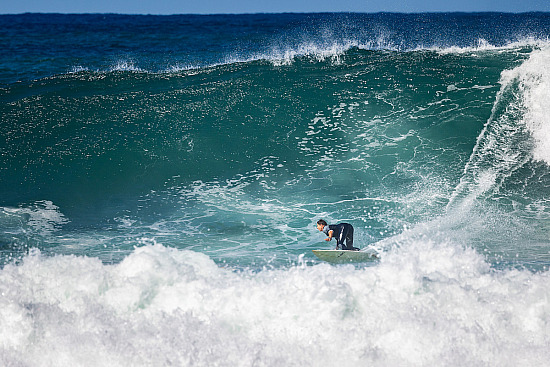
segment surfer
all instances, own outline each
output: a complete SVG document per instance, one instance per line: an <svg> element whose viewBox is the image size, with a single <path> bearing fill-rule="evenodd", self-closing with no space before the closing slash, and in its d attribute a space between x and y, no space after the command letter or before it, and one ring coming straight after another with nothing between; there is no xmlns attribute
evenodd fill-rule
<svg viewBox="0 0 550 367"><path fill-rule="evenodd" d="M353 247L353 232L354 230L352 225L347 223L341 223L334 225L328 225L327 222L322 219L317 222L317 229L322 232L324 232L328 237L324 240L329 241L336 237L336 250L340 249L345 250L350 250L357 251L360 249Z"/></svg>

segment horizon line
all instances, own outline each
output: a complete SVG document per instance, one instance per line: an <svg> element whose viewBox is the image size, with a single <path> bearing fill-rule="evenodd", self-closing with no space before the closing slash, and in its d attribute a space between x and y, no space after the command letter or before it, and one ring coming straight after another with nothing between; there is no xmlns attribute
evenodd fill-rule
<svg viewBox="0 0 550 367"><path fill-rule="evenodd" d="M0 13L0 16L36 15L115 15L138 16L183 16L181 15L206 16L235 15L299 15L322 14L368 14L372 15L379 14L395 14L406 15L429 14L517 14L532 14L536 13L545 14L550 14L550 11L544 11L538 10L517 12L509 11L502 11L492 10L490 11L424 11L418 12L396 11L375 11L371 12L361 11L316 11L306 12L292 11L270 12L254 12L232 13L234 12L220 13L143 13L95 12L43 12L39 11L35 12L5 13Z"/></svg>

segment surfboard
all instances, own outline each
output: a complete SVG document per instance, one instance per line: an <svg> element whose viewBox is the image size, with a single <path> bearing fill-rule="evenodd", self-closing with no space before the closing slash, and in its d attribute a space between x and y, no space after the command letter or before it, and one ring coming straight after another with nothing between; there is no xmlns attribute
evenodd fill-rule
<svg viewBox="0 0 550 367"><path fill-rule="evenodd" d="M379 259L375 252L358 251L344 250L312 250L315 255L320 259L327 262L340 264L345 263L353 263L371 261Z"/></svg>

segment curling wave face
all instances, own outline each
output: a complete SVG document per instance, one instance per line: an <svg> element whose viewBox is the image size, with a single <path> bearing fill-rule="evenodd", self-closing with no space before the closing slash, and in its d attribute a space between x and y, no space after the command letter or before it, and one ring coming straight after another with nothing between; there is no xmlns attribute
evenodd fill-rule
<svg viewBox="0 0 550 367"><path fill-rule="evenodd" d="M263 262L266 255L285 265L317 241L313 224L318 217L355 223L359 240L364 244L390 239L406 230L444 216L447 224L444 233L459 243L492 253L495 259L529 264L547 256L545 189L547 183L545 96L547 47L525 45L495 50L485 49L454 53L423 50L396 52L350 49L339 56L340 61L295 57L291 65L279 66L260 60L165 74L154 74L129 71L77 72L10 87L4 91L2 134L8 139L3 151L2 199L7 227L17 218L24 226L4 235L5 253L11 256L36 245L45 252L88 254L119 262L143 236L154 237L166 245L203 251L221 261ZM46 236L24 228L36 226L25 217L45 203L65 220ZM514 253L515 240L527 237L536 244L535 256Z"/></svg>

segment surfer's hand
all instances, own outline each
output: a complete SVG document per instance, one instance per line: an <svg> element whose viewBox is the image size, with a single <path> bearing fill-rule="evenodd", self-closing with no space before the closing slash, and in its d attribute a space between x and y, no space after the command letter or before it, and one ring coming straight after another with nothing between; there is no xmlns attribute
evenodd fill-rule
<svg viewBox="0 0 550 367"><path fill-rule="evenodd" d="M324 240L326 241L330 241L333 239L330 237L328 237Z"/></svg>

